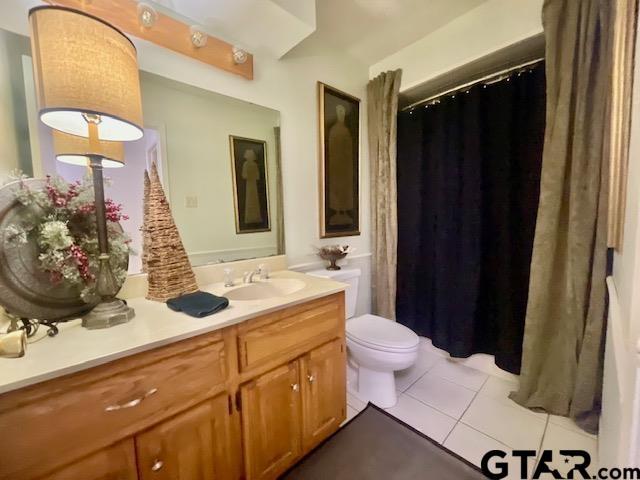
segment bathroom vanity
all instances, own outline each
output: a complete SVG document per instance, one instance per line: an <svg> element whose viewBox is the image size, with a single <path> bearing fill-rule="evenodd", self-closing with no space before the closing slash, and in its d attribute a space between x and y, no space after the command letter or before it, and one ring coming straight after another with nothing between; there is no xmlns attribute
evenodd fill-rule
<svg viewBox="0 0 640 480"><path fill-rule="evenodd" d="M286 271L273 276L304 281L306 287L286 296L262 301L233 302L227 310L201 320L169 311L164 305L139 298L128 301L137 310L137 317L129 324L102 331L87 331L75 325L61 331L59 337L30 345L26 358L3 362L2 369L17 369L0 375L0 430L3 440L0 450L0 480L53 479L57 480L236 479L268 479L275 478L339 427L346 414L346 364L344 284Z"/></svg>

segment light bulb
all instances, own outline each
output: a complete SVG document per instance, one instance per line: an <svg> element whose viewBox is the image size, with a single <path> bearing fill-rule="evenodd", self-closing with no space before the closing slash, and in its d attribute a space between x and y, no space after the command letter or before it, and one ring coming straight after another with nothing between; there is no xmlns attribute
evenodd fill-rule
<svg viewBox="0 0 640 480"><path fill-rule="evenodd" d="M208 36L200 27L194 25L190 27L190 38L193 45L197 48L201 48L205 46L207 42Z"/></svg>
<svg viewBox="0 0 640 480"><path fill-rule="evenodd" d="M154 8L150 5L141 1L137 6L138 18L140 25L146 28L151 28L155 23L157 19L158 15Z"/></svg>
<svg viewBox="0 0 640 480"><path fill-rule="evenodd" d="M248 56L246 51L238 47L234 46L232 50L234 64L244 64L247 60Z"/></svg>

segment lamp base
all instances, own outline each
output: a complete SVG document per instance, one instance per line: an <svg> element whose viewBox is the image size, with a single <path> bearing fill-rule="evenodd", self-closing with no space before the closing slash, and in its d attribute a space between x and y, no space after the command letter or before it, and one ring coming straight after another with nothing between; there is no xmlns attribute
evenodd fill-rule
<svg viewBox="0 0 640 480"><path fill-rule="evenodd" d="M121 299L111 299L100 303L82 319L82 326L88 329L98 329L109 328L130 321L135 315L134 309L130 308Z"/></svg>

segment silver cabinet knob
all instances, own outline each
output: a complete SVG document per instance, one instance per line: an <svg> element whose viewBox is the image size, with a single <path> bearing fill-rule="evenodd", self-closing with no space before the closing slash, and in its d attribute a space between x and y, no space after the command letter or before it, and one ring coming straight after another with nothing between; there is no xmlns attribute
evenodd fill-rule
<svg viewBox="0 0 640 480"><path fill-rule="evenodd" d="M307 378L309 382L310 383L314 383L315 379L316 379L314 375L313 374L309 374L308 376L307 374Z"/></svg>
<svg viewBox="0 0 640 480"><path fill-rule="evenodd" d="M164 464L162 460L156 459L154 463L151 468L151 470L155 472L161 470Z"/></svg>
<svg viewBox="0 0 640 480"><path fill-rule="evenodd" d="M292 384L291 387L294 392L298 392L300 387L298 383L294 383L296 384Z"/></svg>

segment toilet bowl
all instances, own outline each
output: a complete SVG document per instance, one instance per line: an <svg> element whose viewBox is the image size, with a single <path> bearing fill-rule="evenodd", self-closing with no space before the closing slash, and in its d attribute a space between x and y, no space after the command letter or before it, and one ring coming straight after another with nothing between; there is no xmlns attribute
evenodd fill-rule
<svg viewBox="0 0 640 480"><path fill-rule="evenodd" d="M417 358L419 341L418 336L410 329L402 325L382 317L371 315L364 315L347 321L346 328L346 337L348 353L356 370L355 380L351 386L351 392L361 400L366 402L370 401L382 408L388 408L394 406L397 401L394 372L408 368L414 364Z"/></svg>
<svg viewBox="0 0 640 480"><path fill-rule="evenodd" d="M364 402L371 402L383 408L392 407L397 401L394 372L408 368L416 362L418 352L419 338L412 330L400 324L385 318L368 314L354 318L360 269L343 269L338 271L318 270L305 273L315 276L328 278L348 284L345 294L346 328L346 339L348 354L348 364L353 370L352 380L348 382L349 392Z"/></svg>

